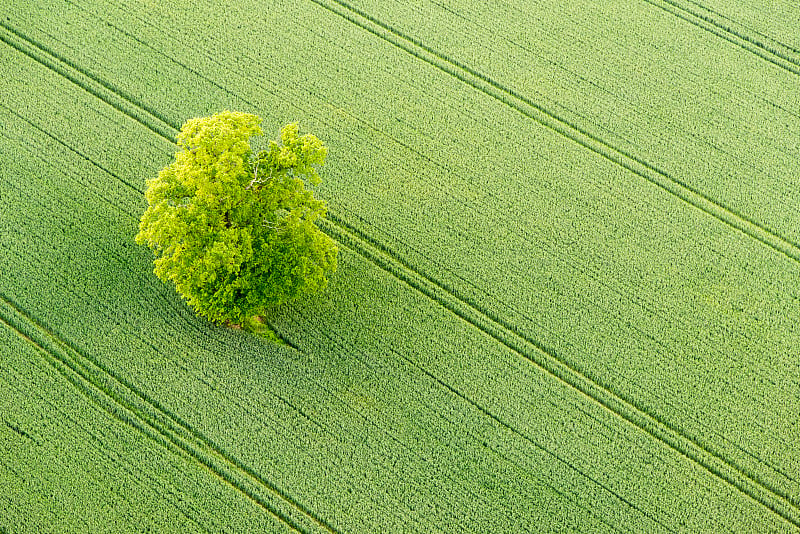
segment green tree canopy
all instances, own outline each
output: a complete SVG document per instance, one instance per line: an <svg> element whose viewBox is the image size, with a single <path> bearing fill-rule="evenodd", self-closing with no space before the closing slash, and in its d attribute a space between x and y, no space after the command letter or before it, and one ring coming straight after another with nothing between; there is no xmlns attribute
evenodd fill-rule
<svg viewBox="0 0 800 534"><path fill-rule="evenodd" d="M147 182L146 198L149 205L141 219L135 242L148 245L156 255L154 272L161 280L174 282L177 290L199 314L215 322L241 325L249 330L260 330L260 317L268 308L326 287L327 276L335 270L338 250L334 241L318 229L314 222L326 215L326 205L306 189L306 182L316 185L321 181L315 167L323 164L328 149L312 134L299 136L298 124L289 124L281 129L280 142L270 141L269 148L254 155L249 144L250 136L261 135L260 118L251 114L225 111L209 117L187 120L177 137L179 149L174 161Z"/></svg>

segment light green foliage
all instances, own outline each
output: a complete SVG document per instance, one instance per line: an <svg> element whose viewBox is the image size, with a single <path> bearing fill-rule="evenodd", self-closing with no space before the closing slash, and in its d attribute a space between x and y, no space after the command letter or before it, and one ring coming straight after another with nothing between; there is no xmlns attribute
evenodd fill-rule
<svg viewBox="0 0 800 534"><path fill-rule="evenodd" d="M300 136L298 124L289 124L282 129L279 143L271 140L268 149L254 155L249 144L249 137L262 134L259 117L241 112L224 111L210 117L187 120L177 138L180 149L172 163L147 182L146 197L149 205L141 220L137 243L146 244L156 253L154 272L161 280L174 282L178 291L199 313L212 321L239 324L254 331L261 325L257 318L269 307L324 288L329 274L336 269L337 249L335 242L316 227L315 221L326 215L326 205L305 188L306 182L316 185L321 181L314 166L323 164L328 149L312 134Z"/></svg>

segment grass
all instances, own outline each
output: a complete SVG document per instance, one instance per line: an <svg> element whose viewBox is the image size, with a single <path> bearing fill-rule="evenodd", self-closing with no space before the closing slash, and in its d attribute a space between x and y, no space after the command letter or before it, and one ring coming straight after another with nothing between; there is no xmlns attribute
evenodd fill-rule
<svg viewBox="0 0 800 534"><path fill-rule="evenodd" d="M55 6L14 3L3 11L0 266L0 311L6 400L0 434L9 446L3 457L2 527L21 532L56 523L68 530L101 530L114 519L122 530L273 529L356 531L688 530L787 531L800 526L797 425L799 278L797 191L792 185L799 119L792 110L793 63L765 45L739 46L743 29L704 26L652 2L599 15L583 9L542 9L528 16L515 3L496 8L466 1L444 10L436 4L320 2L279 4L265 13L243 0L223 11L204 5L81 2ZM288 346L275 345L200 321L152 274L149 253L133 245L144 185L172 156L171 138L184 119L227 108L260 113L268 129L296 119L331 147L320 193L332 206L325 230L342 244L341 266L325 293L268 317ZM719 65L733 76L717 78L707 65Z"/></svg>

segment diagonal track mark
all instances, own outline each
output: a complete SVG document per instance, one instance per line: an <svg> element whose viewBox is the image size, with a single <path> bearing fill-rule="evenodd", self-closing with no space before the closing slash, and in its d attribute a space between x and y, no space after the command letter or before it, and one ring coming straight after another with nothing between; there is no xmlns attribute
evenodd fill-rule
<svg viewBox="0 0 800 534"><path fill-rule="evenodd" d="M772 39L765 36L760 38L749 35L744 30L739 30L730 25L724 25L718 20L722 16L709 9L705 8L700 4L691 2L698 6L695 10L680 0L644 0L645 2L733 44L742 48L781 68L786 70L796 75L800 75L800 52L789 46L774 40L774 46L765 42ZM792 53L796 53L798 57L792 57ZM779 50L782 46L786 51Z"/></svg>
<svg viewBox="0 0 800 534"><path fill-rule="evenodd" d="M187 501L181 501L177 496L174 485L165 478L152 473L144 474L140 471L132 469L122 457L119 451L112 451L99 435L71 416L67 412L37 391L33 391L24 388L29 384L18 388L18 383L14 382L5 384L20 394L27 394L38 403L48 404L57 411L58 422L56 426L49 429L53 432L61 433L65 428L77 429L87 435L94 445L94 450L106 459L115 463L120 463L119 467L140 486L160 482L160 491L156 490L157 494L174 505L181 515L205 532L212 532L207 525L198 521L199 514L197 508ZM45 361L78 389L88 401L101 408L96 400L88 397L78 384L73 383L70 376L65 375L65 369L44 354ZM12 333L41 353L41 348L34 341L5 321L0 317L0 328L5 327ZM112 488L111 492L119 498L125 500L125 496L116 488ZM38 448L44 445L37 438L29 436ZM182 509L177 503L187 506L187 510ZM6 422L6 425L15 430L14 426ZM100 480L95 477L90 477L95 481ZM18 378L15 373L12 380ZM164 491L166 485L171 488ZM215 523L217 529L219 524ZM179 455L180 451L175 450Z"/></svg>
<svg viewBox="0 0 800 534"><path fill-rule="evenodd" d="M662 526L668 531L668 527L636 506L604 484L572 465L566 460L493 414L479 403L457 390L405 355L389 346L388 351L405 365L422 374L445 391L471 406L481 415L490 419L500 427L530 444L571 470L595 484L628 506ZM337 350L347 350L346 342L342 336L336 333L320 331L313 343L323 342L328 346L336 347ZM360 417L383 432L393 440L411 449L408 444L394 436L385 428L378 425L355 408L349 407ZM489 445L485 444L491 451L516 467L537 476L542 475L529 470L525 466ZM596 517L610 528L619 532L619 528L587 508L575 499L571 500L580 507ZM546 478L539 478L540 482L564 498L571 499L569 496ZM293 321L294 325L299 327L310 318L301 312L298 320ZM362 251L352 248L352 244L346 244L347 249L371 261ZM468 429L464 433L479 442L484 441ZM358 355L356 350L357 359L363 364L369 366L366 360ZM434 406L423 400L423 404L432 410L436 410ZM458 425L444 414L443 419L454 425ZM285 329L296 333L301 329L295 330L284 325ZM320 384L320 388L329 391L325 384ZM347 403L332 393L341 402L347 406Z"/></svg>
<svg viewBox="0 0 800 534"><path fill-rule="evenodd" d="M734 462L683 434L668 422L649 413L634 401L616 392L612 386L580 369L570 366L551 348L518 332L501 318L481 309L479 305L459 296L457 292L418 272L398 258L393 256L389 250L329 212L334 225L322 220L320 227L333 238L356 251L370 261L480 330L561 382L574 389L704 468L796 526L800 528L800 515L793 497L743 469Z"/></svg>
<svg viewBox="0 0 800 534"><path fill-rule="evenodd" d="M32 128L49 138L68 151L74 154L94 167L98 168L101 172L115 179L134 192L141 194L142 190L130 182L96 162L78 150L63 141L13 109L0 102L0 107L24 122ZM120 208L116 204L115 207Z"/></svg>
<svg viewBox="0 0 800 534"><path fill-rule="evenodd" d="M300 532L337 532L334 528L256 472L225 452L211 440L132 385L40 324L5 295L0 294L0 324L6 326L41 352L50 364L92 402L119 420L133 427L169 450L198 462L225 482L291 528Z"/></svg>
<svg viewBox="0 0 800 534"><path fill-rule="evenodd" d="M137 101L118 88L92 75L73 62L63 57L19 31L11 27L4 21L0 21L0 27L6 31L0 31L0 40L24 54L66 78L91 94L154 132L172 144L175 141L171 131L174 127L163 117L153 110L148 109L143 103Z"/></svg>
<svg viewBox="0 0 800 534"><path fill-rule="evenodd" d="M502 428L509 432L518 436L548 456L554 459L568 469L577 473L613 496L629 507L661 526L668 531L674 531L652 515L618 493L601 481L579 469L557 453L537 442L529 436L498 416L493 413L486 407L468 397L460 391L448 384L420 365L403 354L390 348L391 352L398 358L417 370L455 397L472 406L485 417L489 418ZM620 532L618 527L609 523L602 516L597 516L603 523L616 531ZM551 489L564 497L569 498L550 483L546 483ZM490 447L496 453L504 457L500 452ZM507 458L506 461L514 461ZM584 507L580 502L579 506Z"/></svg>
<svg viewBox="0 0 800 534"><path fill-rule="evenodd" d="M697 189L642 159L612 145L581 127L566 120L541 105L464 64L438 52L416 39L340 0L309 0L419 59L469 85L475 89L507 105L518 112L642 178L696 208L795 261L800 263L800 245L790 241L750 218L714 200Z"/></svg>
<svg viewBox="0 0 800 534"><path fill-rule="evenodd" d="M0 327L5 327L43 355L46 362L50 365L82 394L90 402L116 419L133 427L146 435L151 439L170 451L180 456L187 457L186 452L165 439L163 435L153 431L151 426L143 425L141 420L132 417L130 411L113 402L107 403L108 398L98 394L94 389L75 372L73 368L64 362L60 354L45 346L21 330L21 324L13 319L20 319L8 314L7 303L0 298ZM199 525L195 519L187 515L186 511L179 509L183 516ZM66 416L68 421L76 423L71 417ZM97 441L97 436L91 436ZM86 428L80 427L84 432Z"/></svg>
<svg viewBox="0 0 800 534"><path fill-rule="evenodd" d="M451 289L420 273L400 259L383 245L365 235L334 214L328 213L333 225L327 224L327 230L377 265L419 291L549 373L693 461L796 526L800 527L796 501L791 495L760 480L720 454L710 450L635 404L633 400L624 398L609 385L587 375L584 371L570 367L553 351L535 340L524 337L500 318L491 316L477 305L459 296ZM385 32L366 25L325 5L319 0L311 0L385 40L505 103L547 127L558 132L661 187L670 191L669 183L663 185L649 178L623 159L624 154L604 153L584 143L566 127L581 131L567 123L552 124L545 119L527 113L524 108L510 98L490 90L496 83L465 66L443 59L485 81L484 85L474 85L466 75L426 57L408 45L396 42ZM126 105L111 105L171 143L180 126L166 122L169 134L165 134L158 125L162 122L157 112L137 103L126 100L124 94L115 94L116 99L122 98ZM65 77L91 94L109 103L107 99L100 96L93 84L112 87L86 71L79 71L87 80L61 67L56 68L48 58L40 59L41 54L55 55L39 44L38 52L16 45L4 38L5 42ZM752 235L744 229L683 197L679 190L675 194L690 204L755 238L796 261L800 261L800 249L776 236L768 234L780 242L776 245ZM0 20L0 25L22 39L22 34L8 28ZM718 209L725 209L706 199L706 203ZM600 140L595 140L612 150L616 150ZM378 253L369 252L370 243ZM498 84L500 89L517 98ZM639 163L646 168L651 168L644 162ZM548 117L561 120L542 111ZM434 51L427 54L439 57ZM412 43L413 39L400 36ZM591 134L583 134L591 140ZM372 23L383 28L379 22ZM532 108L541 109L532 103Z"/></svg>
<svg viewBox="0 0 800 534"><path fill-rule="evenodd" d="M6 426L15 432L20 436L34 443L37 447L41 447L42 443L38 439L16 425L6 420L4 422Z"/></svg>

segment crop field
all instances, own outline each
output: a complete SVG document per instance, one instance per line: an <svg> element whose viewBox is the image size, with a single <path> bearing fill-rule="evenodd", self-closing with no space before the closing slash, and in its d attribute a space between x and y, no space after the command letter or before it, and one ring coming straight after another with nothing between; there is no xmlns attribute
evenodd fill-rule
<svg viewBox="0 0 800 534"><path fill-rule="evenodd" d="M0 533L35 532L800 532L800 4L786 0L610 0L599 2L540 0L226 0L5 0L0 7ZM323 140L329 151L317 192L330 208L320 228L339 243L339 267L324 292L271 311L267 318L284 345L206 322L152 273L152 253L133 242L145 204L144 183L172 160L182 122L227 109L259 114L268 140L291 121Z"/></svg>

